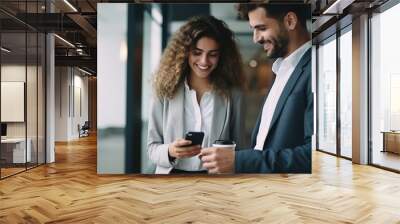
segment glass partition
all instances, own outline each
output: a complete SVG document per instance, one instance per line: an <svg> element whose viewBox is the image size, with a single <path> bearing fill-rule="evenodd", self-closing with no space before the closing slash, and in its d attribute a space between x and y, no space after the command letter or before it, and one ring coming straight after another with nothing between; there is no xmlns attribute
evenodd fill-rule
<svg viewBox="0 0 400 224"><path fill-rule="evenodd" d="M2 127L1 152L1 176L4 177L26 170L26 161L30 162L31 152L26 140L27 127L26 122L26 77L27 73L26 58L27 54L26 41L26 32L2 32L1 37L1 85L1 119Z"/></svg>
<svg viewBox="0 0 400 224"><path fill-rule="evenodd" d="M35 167L39 164L45 163L45 62L46 57L45 46L46 42L44 33L41 33L33 27L12 17L12 14L5 14L0 11L0 35L1 55L0 59L1 73L0 72L1 90L1 132L2 134L0 148L0 179L26 170ZM32 2L20 1L18 5L17 13L42 13L45 1L36 1ZM8 4L2 2L0 6L4 6Z"/></svg>

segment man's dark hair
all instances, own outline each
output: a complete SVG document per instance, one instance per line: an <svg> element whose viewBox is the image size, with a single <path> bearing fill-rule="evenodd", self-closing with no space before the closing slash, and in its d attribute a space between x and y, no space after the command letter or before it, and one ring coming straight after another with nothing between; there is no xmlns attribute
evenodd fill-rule
<svg viewBox="0 0 400 224"><path fill-rule="evenodd" d="M263 8L266 12L267 17L274 18L281 22L282 22L285 15L289 12L294 12L297 16L299 21L303 28L306 28L307 19L311 19L311 8L309 4L283 4L263 3L265 4L259 3L240 3L238 6L238 10L241 18L248 20L248 13L258 8Z"/></svg>

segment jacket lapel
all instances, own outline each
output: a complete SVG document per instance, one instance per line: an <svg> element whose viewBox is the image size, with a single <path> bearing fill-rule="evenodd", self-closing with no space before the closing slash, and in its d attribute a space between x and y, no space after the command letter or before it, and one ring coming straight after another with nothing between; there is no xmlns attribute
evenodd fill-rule
<svg viewBox="0 0 400 224"><path fill-rule="evenodd" d="M214 96L213 115L211 127L211 131L209 139L209 145L210 145L215 142L214 141L214 140L218 140L221 136L224 128L226 125L227 108L229 107L228 102L225 97L221 96L220 95L215 93Z"/></svg>
<svg viewBox="0 0 400 224"><path fill-rule="evenodd" d="M311 56L311 49L309 49L303 56L299 63L291 75L283 90L282 94L279 99L272 118L269 129L268 133L270 133L270 131L280 114L283 108L288 97L291 93L299 78L302 74L305 66L309 61Z"/></svg>
<svg viewBox="0 0 400 224"><path fill-rule="evenodd" d="M178 89L176 94L170 101L170 105L169 114L172 115L171 126L173 130L171 133L175 133L178 135L173 137L177 138L184 138L185 133L184 132L184 127L185 123L184 116L184 98L185 96L184 91L184 87L182 84Z"/></svg>
<svg viewBox="0 0 400 224"><path fill-rule="evenodd" d="M256 124L252 132L251 139L251 148L254 148L256 146L257 136L259 129L261 121L262 114L264 105L267 97L269 95L267 94L264 98L262 106L256 121Z"/></svg>

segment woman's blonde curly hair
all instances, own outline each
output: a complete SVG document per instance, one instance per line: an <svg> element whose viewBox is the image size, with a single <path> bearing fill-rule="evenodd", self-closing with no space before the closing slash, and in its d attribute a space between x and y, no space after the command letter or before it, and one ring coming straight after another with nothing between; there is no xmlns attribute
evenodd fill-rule
<svg viewBox="0 0 400 224"><path fill-rule="evenodd" d="M223 96L228 96L233 88L242 88L244 81L241 56L239 52L234 39L234 35L224 22L211 16L201 16L199 17L193 17L175 33L169 42L162 56L159 67L155 74L154 85L157 96L161 98L165 97L169 99L173 98L179 86L184 80L186 76L190 74L190 68L188 64L188 58L191 49L195 47L198 40L203 37L208 37L215 40L218 44L220 53L217 67L210 73L210 81L214 89Z"/></svg>

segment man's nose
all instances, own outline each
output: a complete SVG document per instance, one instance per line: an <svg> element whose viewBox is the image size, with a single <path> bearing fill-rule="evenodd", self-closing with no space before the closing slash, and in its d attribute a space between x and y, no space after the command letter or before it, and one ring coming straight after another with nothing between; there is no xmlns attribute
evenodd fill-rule
<svg viewBox="0 0 400 224"><path fill-rule="evenodd" d="M255 30L253 34L253 42L256 43L263 44L264 42L263 37L262 39L262 35L260 35L258 31Z"/></svg>

